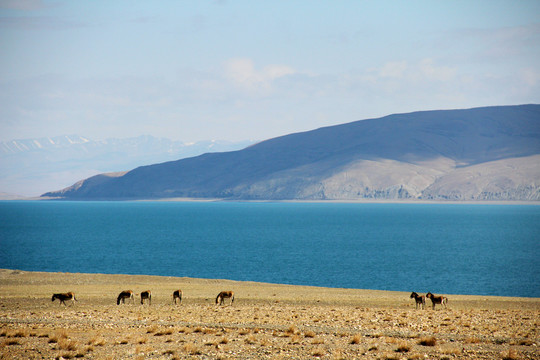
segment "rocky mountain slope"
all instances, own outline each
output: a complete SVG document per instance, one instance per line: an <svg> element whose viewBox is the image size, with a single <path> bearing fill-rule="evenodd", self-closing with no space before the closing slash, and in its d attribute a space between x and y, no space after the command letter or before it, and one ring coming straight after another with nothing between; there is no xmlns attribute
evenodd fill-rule
<svg viewBox="0 0 540 360"><path fill-rule="evenodd" d="M238 151L205 154L200 156L137 168L118 176L100 175L81 181L70 187L43 195L71 199L150 199L174 197L275 200L295 199L303 200L412 199L444 200L540 200L540 105L522 105L453 110L430 111L391 115L382 118L359 121L271 139Z"/></svg>

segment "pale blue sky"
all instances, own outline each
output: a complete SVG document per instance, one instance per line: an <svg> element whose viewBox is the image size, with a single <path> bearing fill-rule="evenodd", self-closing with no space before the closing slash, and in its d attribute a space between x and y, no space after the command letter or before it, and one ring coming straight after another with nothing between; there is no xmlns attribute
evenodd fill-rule
<svg viewBox="0 0 540 360"><path fill-rule="evenodd" d="M262 139L362 119L418 110L463 108L492 105L540 103L540 1L232 1L118 1L0 0L0 140L62 135L76 133L96 140L145 134L186 141L213 139L233 140Z"/></svg>

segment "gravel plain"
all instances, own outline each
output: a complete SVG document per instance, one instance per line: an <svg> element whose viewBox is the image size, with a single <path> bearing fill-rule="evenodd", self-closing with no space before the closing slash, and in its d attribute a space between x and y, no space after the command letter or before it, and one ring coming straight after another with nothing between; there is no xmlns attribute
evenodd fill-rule
<svg viewBox="0 0 540 360"><path fill-rule="evenodd" d="M457 295L446 295L449 299L448 308L432 307L428 299L426 309L416 309L414 301L404 292L325 288L217 280L151 276L28 272L14 270L0 270L0 358L6 359L300 359L539 359L540 299ZM152 303L141 305L139 296L132 301L117 306L116 299L121 290L133 290L137 295L146 290L152 290ZM75 292L77 301L66 305L51 301L52 293ZM231 304L229 298L223 306L215 305L215 296L222 290L235 291L235 302ZM184 294L181 305L173 305L172 292L181 288Z"/></svg>

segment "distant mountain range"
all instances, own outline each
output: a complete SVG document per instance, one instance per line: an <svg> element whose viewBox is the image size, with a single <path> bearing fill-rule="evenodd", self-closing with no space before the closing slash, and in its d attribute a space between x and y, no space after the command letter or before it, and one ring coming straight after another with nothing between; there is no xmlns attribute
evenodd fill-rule
<svg viewBox="0 0 540 360"><path fill-rule="evenodd" d="M37 196L54 188L59 188L67 186L81 179L105 172L130 170L138 166L190 157L204 153L237 150L253 144L254 141L231 142L223 141L207 141L187 143L168 139L149 136L142 136L131 138L111 138L104 140L92 140L86 137L78 135L65 135L56 137L14 140L0 142L0 198L5 199L19 198L21 196Z"/></svg>
<svg viewBox="0 0 540 360"><path fill-rule="evenodd" d="M381 118L358 121L270 139L237 151L204 154L199 156L136 168L125 173L103 174L88 178L60 191L47 192L44 196L71 199L149 199L172 198L207 198L261 200L325 200L404 199L473 201L498 200L540 201L540 105L522 105L453 110L430 111L391 115Z"/></svg>

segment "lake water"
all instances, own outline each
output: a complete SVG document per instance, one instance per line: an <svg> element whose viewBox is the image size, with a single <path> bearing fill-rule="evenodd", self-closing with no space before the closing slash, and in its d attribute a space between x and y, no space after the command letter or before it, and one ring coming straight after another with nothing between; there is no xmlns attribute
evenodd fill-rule
<svg viewBox="0 0 540 360"><path fill-rule="evenodd" d="M0 268L36 271L122 274L141 274L225 279L332 287L465 294L540 297L540 206L530 205L394 204L290 203L214 202L106 202L0 201Z"/></svg>

